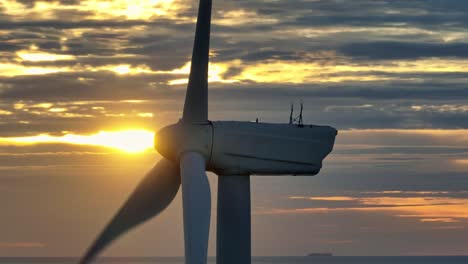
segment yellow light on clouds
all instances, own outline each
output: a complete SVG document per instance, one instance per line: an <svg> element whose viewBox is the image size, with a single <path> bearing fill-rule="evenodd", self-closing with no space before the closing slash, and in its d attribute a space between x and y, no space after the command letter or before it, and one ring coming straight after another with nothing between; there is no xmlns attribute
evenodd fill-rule
<svg viewBox="0 0 468 264"><path fill-rule="evenodd" d="M304 83L312 80L312 63L293 62L273 61L268 61L260 63L249 65L245 65L242 72L236 78L243 80L251 80L257 82L265 82L282 83L286 82L293 83ZM316 71L316 73L320 71Z"/></svg>
<svg viewBox="0 0 468 264"><path fill-rule="evenodd" d="M126 130L122 131L101 131L95 134L89 135L84 135L68 134L61 136L52 136L47 134L25 137L6 137L0 138L0 144L9 145L24 145L46 143L59 143L79 145L101 146L120 150L129 153L138 153L153 148L154 144L154 133L146 130Z"/></svg>
<svg viewBox="0 0 468 264"><path fill-rule="evenodd" d="M88 0L80 2L84 9L96 11L96 18L103 18L111 16L116 17L125 17L128 19L142 19L147 20L157 16L163 16L168 14L168 12L175 8L174 2L174 0L98 0Z"/></svg>
<svg viewBox="0 0 468 264"><path fill-rule="evenodd" d="M240 64L240 60L236 60L228 63L210 63L209 66L208 78L208 82L213 83L211 82L228 83L233 83L238 82L238 80L230 79L224 79L223 76L229 69L229 67ZM180 68L175 69L171 71L165 72L161 72L159 73L178 74L184 74L189 75L190 72L191 62L187 62L185 65ZM168 82L169 85L173 85L184 84L188 83L188 78L184 78L180 79L175 79Z"/></svg>
<svg viewBox="0 0 468 264"><path fill-rule="evenodd" d="M23 61L37 62L52 61L70 60L74 60L76 58L75 57L71 55L61 54L56 54L44 52L23 51L19 51L18 53L17 51L17 56Z"/></svg>
<svg viewBox="0 0 468 264"><path fill-rule="evenodd" d="M82 12L84 18L93 19L111 19L118 18L134 20L148 20L159 17L172 18L177 18L176 13L190 6L179 0L84 0L76 4L63 5L59 1L41 0L35 1L35 4L31 6L26 5L16 0L0 0L0 4L3 8L5 13L15 17L15 19L33 18L38 19L55 19L59 18L60 12L67 11L78 11Z"/></svg>
<svg viewBox="0 0 468 264"><path fill-rule="evenodd" d="M151 69L147 66L145 65L141 65L134 67L128 64L120 64L122 65L113 66L107 67L109 68L103 68L109 70L116 73L120 75L135 74L139 74L146 73L148 74L153 73Z"/></svg>
<svg viewBox="0 0 468 264"><path fill-rule="evenodd" d="M20 64L8 63L1 63L0 61L0 76L11 77L27 75L41 75L57 73L62 72L69 72L71 69L67 67L50 67L28 66L24 66Z"/></svg>
<svg viewBox="0 0 468 264"><path fill-rule="evenodd" d="M11 115L14 114L10 111L8 111L0 109L0 115Z"/></svg>

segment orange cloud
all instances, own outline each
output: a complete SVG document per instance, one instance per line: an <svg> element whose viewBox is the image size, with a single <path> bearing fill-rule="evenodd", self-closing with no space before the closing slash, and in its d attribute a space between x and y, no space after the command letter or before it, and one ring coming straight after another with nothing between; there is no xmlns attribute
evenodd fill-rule
<svg viewBox="0 0 468 264"><path fill-rule="evenodd" d="M289 199L298 200L296 199L333 202L349 202L349 206L343 206L341 203L339 207L313 207L285 209L273 209L268 211L260 212L260 214L300 214L340 212L349 211L367 213L383 213L398 217L418 218L420 222L431 223L437 222L442 223L452 223L459 222L459 219L468 219L468 198L455 198L446 196L442 197L436 196L428 196L428 194L446 194L446 192L414 192L392 191L386 191L382 192L375 192L372 194L381 194L386 196L370 197L336 196L325 196L315 197L295 196L289 197ZM388 195L402 195L400 194L413 195L405 197L393 197Z"/></svg>
<svg viewBox="0 0 468 264"><path fill-rule="evenodd" d="M42 243L36 242L0 242L0 248L41 248L46 246Z"/></svg>
<svg viewBox="0 0 468 264"><path fill-rule="evenodd" d="M457 164L457 165L468 166L468 159L457 159L453 161Z"/></svg>
<svg viewBox="0 0 468 264"><path fill-rule="evenodd" d="M322 197L309 197L295 196L291 196L293 197L289 197L289 199L305 199L309 200L326 201L351 201L356 200L356 198L343 196Z"/></svg>

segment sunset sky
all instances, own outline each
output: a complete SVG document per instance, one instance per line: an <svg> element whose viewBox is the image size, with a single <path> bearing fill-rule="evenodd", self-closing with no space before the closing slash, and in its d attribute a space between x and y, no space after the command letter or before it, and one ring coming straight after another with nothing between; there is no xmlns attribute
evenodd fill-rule
<svg viewBox="0 0 468 264"><path fill-rule="evenodd" d="M209 116L211 120L259 120L263 122L288 122L290 104L304 101L304 123L330 125L339 130L335 149L325 161L323 170L316 177L252 177L252 235L253 255L302 255L312 252L332 252L338 255L468 255L468 2L457 0L259 0L240 1L214 0L210 65ZM145 174L160 157L152 148L154 131L179 120L182 110L194 32L197 0L62 0L58 1L0 0L0 256L80 256ZM180 191L171 206L162 214L124 236L103 253L108 256L183 256L183 239ZM217 175L209 174L213 204L209 255L215 255L216 195Z"/></svg>

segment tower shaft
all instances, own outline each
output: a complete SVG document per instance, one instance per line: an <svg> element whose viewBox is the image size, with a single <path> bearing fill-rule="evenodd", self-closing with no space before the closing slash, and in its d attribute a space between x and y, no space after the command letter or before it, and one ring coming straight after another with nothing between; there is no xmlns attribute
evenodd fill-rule
<svg viewBox="0 0 468 264"><path fill-rule="evenodd" d="M217 256L216 260L217 264L251 264L251 210L250 187L250 176L228 175L218 176L218 194L217 217Z"/></svg>

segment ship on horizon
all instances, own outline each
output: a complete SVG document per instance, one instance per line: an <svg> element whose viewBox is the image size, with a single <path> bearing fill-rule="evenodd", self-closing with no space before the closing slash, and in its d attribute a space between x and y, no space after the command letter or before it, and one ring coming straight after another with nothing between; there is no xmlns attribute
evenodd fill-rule
<svg viewBox="0 0 468 264"><path fill-rule="evenodd" d="M334 255L331 253L310 253L306 255L309 257L331 257Z"/></svg>

